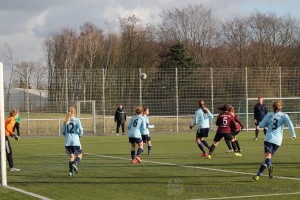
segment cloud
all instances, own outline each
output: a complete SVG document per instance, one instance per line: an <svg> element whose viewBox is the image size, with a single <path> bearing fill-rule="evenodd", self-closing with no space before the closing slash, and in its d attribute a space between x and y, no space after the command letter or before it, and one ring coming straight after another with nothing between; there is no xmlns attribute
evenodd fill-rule
<svg viewBox="0 0 300 200"><path fill-rule="evenodd" d="M276 11L279 15L286 14L290 11L295 16L299 17L299 13L297 9L300 5L300 1L294 0L254 0L250 1L234 0L220 0L216 1L208 0L189 0L185 1L179 0L154 0L150 1L132 0L128 1L120 0L28 0L0 0L0 17L1 21L0 32L0 53L5 50L4 46L5 42L13 48L14 55L16 62L25 61L37 61L43 53L41 47L43 40L52 32L58 31L62 28L72 28L76 30L86 22L91 22L101 29L107 29L106 23L118 28L120 17L126 17L131 15L135 15L145 23L159 23L161 19L159 15L164 10L170 10L176 8L181 8L189 4L202 4L212 9L212 10L220 19L234 15L245 15L258 10L263 12L272 11Z"/></svg>

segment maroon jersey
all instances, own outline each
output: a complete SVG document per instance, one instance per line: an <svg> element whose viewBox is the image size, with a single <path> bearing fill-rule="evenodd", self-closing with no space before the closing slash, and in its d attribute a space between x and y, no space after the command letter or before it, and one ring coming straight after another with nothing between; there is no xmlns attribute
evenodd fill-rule
<svg viewBox="0 0 300 200"><path fill-rule="evenodd" d="M234 131L239 131L243 129L243 127L242 123L238 117L238 116L236 113L233 120L233 123L230 125L232 125L231 130Z"/></svg>
<svg viewBox="0 0 300 200"><path fill-rule="evenodd" d="M231 126L232 122L233 124L233 119L234 117L228 112L226 111L220 114L219 115L216 121L216 125L218 126L217 133L230 133L231 131L232 124Z"/></svg>

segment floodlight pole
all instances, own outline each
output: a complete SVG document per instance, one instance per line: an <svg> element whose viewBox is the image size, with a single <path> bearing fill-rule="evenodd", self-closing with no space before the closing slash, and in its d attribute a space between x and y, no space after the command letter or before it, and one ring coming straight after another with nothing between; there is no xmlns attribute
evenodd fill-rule
<svg viewBox="0 0 300 200"><path fill-rule="evenodd" d="M3 74L3 65L0 61L0 123L1 143L1 180L2 186L6 186L7 184L7 178L6 163L6 159L5 140L5 125L4 106L4 93Z"/></svg>

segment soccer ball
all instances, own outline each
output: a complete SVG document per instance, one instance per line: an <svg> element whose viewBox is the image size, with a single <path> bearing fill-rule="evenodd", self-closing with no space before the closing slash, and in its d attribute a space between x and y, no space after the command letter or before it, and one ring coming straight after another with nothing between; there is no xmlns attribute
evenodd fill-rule
<svg viewBox="0 0 300 200"><path fill-rule="evenodd" d="M140 75L140 79L145 80L147 77L148 76L144 73L141 73Z"/></svg>

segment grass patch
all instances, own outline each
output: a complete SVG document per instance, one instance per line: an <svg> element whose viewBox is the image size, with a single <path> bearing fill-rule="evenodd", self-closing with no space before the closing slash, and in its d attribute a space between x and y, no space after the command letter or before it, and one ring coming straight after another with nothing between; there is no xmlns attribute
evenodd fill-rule
<svg viewBox="0 0 300 200"><path fill-rule="evenodd" d="M144 163L131 165L130 158L130 147L127 136L90 136L82 137L82 144L84 152L84 156L79 168L81 172L73 177L68 177L68 156L65 155L63 138L36 138L24 137L18 142L11 140L16 168L21 168L21 172L8 172L8 185L54 199L179 199L195 199L263 195L300 192L300 173L298 153L300 149L299 140L293 141L289 138L284 138L283 145L273 159L275 177L270 180L266 177L262 177L258 182L252 181L252 174L256 173L263 158L263 141L261 136L257 142L252 140L253 136L253 132L242 132L239 137L240 144L243 150L243 157L238 158L231 154L226 154L226 144L222 141L215 151L213 158L209 160L200 156L200 152L194 141L195 134L152 134L153 152L151 156L147 156L147 148L142 156ZM0 187L1 199L35 199L20 193ZM292 195L259 197L259 199L280 199L284 198L299 199L300 195ZM209 143L211 143L215 132L210 132ZM287 178L294 178L294 181ZM289 136L289 132L284 135Z"/></svg>

